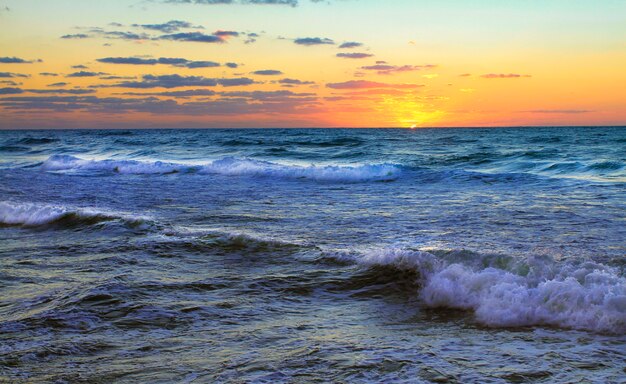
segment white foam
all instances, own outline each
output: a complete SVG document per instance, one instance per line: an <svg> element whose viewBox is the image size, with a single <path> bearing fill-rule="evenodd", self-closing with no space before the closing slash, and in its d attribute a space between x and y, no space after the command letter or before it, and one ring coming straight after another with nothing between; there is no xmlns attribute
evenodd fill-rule
<svg viewBox="0 0 626 384"><path fill-rule="evenodd" d="M481 269L458 263L448 263L443 259L427 252L391 248L365 252L352 258L364 266L381 265L391 265L399 268L417 270L422 288L418 294L426 306L471 310L479 322L486 325L503 327L545 325L607 333L626 334L626 278L618 269L595 263L570 264L550 262L544 259L525 260L527 273L522 275L506 270L490 267ZM517 264L511 270L521 270Z"/></svg>
<svg viewBox="0 0 626 384"><path fill-rule="evenodd" d="M0 224L8 225L37 226L49 224L72 215L79 219L87 219L100 218L103 220L108 220L121 219L130 224L139 224L147 219L139 217L130 217L115 213L87 208L76 208L53 205L29 203L20 203L16 202L2 201L0 204Z"/></svg>
<svg viewBox="0 0 626 384"><path fill-rule="evenodd" d="M318 181L341 182L390 181L397 179L402 171L399 166L391 164L343 165L327 165L323 166L313 165L306 166L282 164L265 161L228 157L216 160L203 165L191 165L157 161L158 162L143 162L131 160L86 160L67 155L53 155L42 164L41 169L47 171L99 171L114 172L126 174L160 174L178 172L189 172L196 171L203 174L215 174L235 176L262 177L280 179L306 179Z"/></svg>

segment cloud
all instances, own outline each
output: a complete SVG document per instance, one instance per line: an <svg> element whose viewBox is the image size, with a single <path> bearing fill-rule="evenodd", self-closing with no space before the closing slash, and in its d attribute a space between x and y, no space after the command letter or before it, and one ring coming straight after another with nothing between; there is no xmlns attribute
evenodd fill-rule
<svg viewBox="0 0 626 384"><path fill-rule="evenodd" d="M112 97L80 96L12 96L0 98L0 107L11 110L24 111L61 112L84 111L95 113L120 114L130 112L138 112L156 114L181 115L185 116L196 115L202 116L219 115L234 115L239 116L247 114L270 113L284 114L289 113L301 113L306 108L310 108L318 104L314 99L306 97L292 97L287 95L266 100L262 98L229 98L214 100L191 101L182 103L172 99L162 100L155 97L128 98Z"/></svg>
<svg viewBox="0 0 626 384"><path fill-rule="evenodd" d="M106 75L106 73L98 72L83 71L79 71L67 75L64 77L94 77L102 75Z"/></svg>
<svg viewBox="0 0 626 384"><path fill-rule="evenodd" d="M416 88L423 87L423 85L415 84L394 84L384 83L362 80L352 80L344 82L336 83L330 83L326 84L326 87L334 89L357 89L380 88L395 88L399 89L410 88Z"/></svg>
<svg viewBox="0 0 626 384"><path fill-rule="evenodd" d="M487 74L481 75L481 78L492 79L499 79L512 78L531 77L531 75L525 75L512 73L506 74L502 74L491 73Z"/></svg>
<svg viewBox="0 0 626 384"><path fill-rule="evenodd" d="M338 46L340 47L337 48L344 49L348 49L355 48L363 46L363 44L359 42L345 42Z"/></svg>
<svg viewBox="0 0 626 384"><path fill-rule="evenodd" d="M219 30L215 32L214 31L213 35L216 36L223 38L231 37L235 37L239 36L239 32L233 31L229 31Z"/></svg>
<svg viewBox="0 0 626 384"><path fill-rule="evenodd" d="M33 61L31 61L16 57L0 57L0 63L15 64L33 63Z"/></svg>
<svg viewBox="0 0 626 384"><path fill-rule="evenodd" d="M526 112L534 113L547 114L578 114L591 113L596 112L591 110L573 109L555 109L553 110L537 110L523 111Z"/></svg>
<svg viewBox="0 0 626 384"><path fill-rule="evenodd" d="M89 35L80 33L82 34L67 34L60 37L63 39L85 39L90 37Z"/></svg>
<svg viewBox="0 0 626 384"><path fill-rule="evenodd" d="M278 83L282 84L295 85L302 85L315 84L315 82L311 81L303 81L298 79L284 78L280 80L278 80Z"/></svg>
<svg viewBox="0 0 626 384"><path fill-rule="evenodd" d="M70 83L64 82L59 82L50 84L46 85L49 87L59 87L66 86Z"/></svg>
<svg viewBox="0 0 626 384"><path fill-rule="evenodd" d="M97 91L90 89L27 89L26 92L40 94L70 94L74 95L89 94L94 93Z"/></svg>
<svg viewBox="0 0 626 384"><path fill-rule="evenodd" d="M171 20L167 22L159 24L132 24L133 27L137 27L152 30L156 30L165 33L169 33L176 32L181 29L190 29L192 28L203 29L205 28L199 25L194 25L188 22L179 20ZM121 27L122 25L118 23L111 23L115 26Z"/></svg>
<svg viewBox="0 0 626 384"><path fill-rule="evenodd" d="M425 65L405 65L399 66L386 64L385 62L376 62L379 64L369 66L365 66L361 67L362 70L375 71L379 74L384 75L389 75L395 73L415 71L426 69L430 69L438 67L436 65L429 64Z"/></svg>
<svg viewBox="0 0 626 384"><path fill-rule="evenodd" d="M197 68L220 67L219 63L211 61L194 61L181 58L168 58L162 57L157 59L151 58L125 57L108 57L97 59L98 62L112 64L142 65L152 65L161 64L174 66L176 67Z"/></svg>
<svg viewBox="0 0 626 384"><path fill-rule="evenodd" d="M3 87L5 88L0 88L0 95L7 95L16 94L20 94L24 92L22 89L13 87Z"/></svg>
<svg viewBox="0 0 626 384"><path fill-rule="evenodd" d="M194 86L205 86L210 87L218 85L226 87L248 85L256 83L251 79L243 77L241 78L222 78L218 79L199 76L183 76L176 74L170 75L162 75L158 76L152 75L144 75L141 81L125 81L110 85L114 87L146 89L147 88L170 88Z"/></svg>
<svg viewBox="0 0 626 384"><path fill-rule="evenodd" d="M188 4L211 5L225 5L232 4L265 5L285 5L294 7L298 5L298 0L164 0L165 3L176 4Z"/></svg>
<svg viewBox="0 0 626 384"><path fill-rule="evenodd" d="M308 46L319 45L327 45L325 44L331 45L335 44L333 40L332 39L316 37L307 37L303 38L298 38L294 40L295 45L296 44Z"/></svg>
<svg viewBox="0 0 626 384"><path fill-rule="evenodd" d="M16 73L6 72L0 72L0 78L26 78L30 77L29 75Z"/></svg>
<svg viewBox="0 0 626 384"><path fill-rule="evenodd" d="M0 80L0 84L3 84L9 86L17 86L22 84L14 81L8 80Z"/></svg>
<svg viewBox="0 0 626 384"><path fill-rule="evenodd" d="M473 76L469 73L463 73L465 74L460 74L459 77L468 77Z"/></svg>
<svg viewBox="0 0 626 384"><path fill-rule="evenodd" d="M70 68L79 69L87 69L88 67L84 65L75 65Z"/></svg>
<svg viewBox="0 0 626 384"><path fill-rule="evenodd" d="M253 80L245 77L241 77L243 78L232 78L228 79L226 78L218 79L219 84L225 87L239 86L250 85L255 83Z"/></svg>
<svg viewBox="0 0 626 384"><path fill-rule="evenodd" d="M279 90L277 91L247 91L225 92L221 93L222 96L231 97L249 98L256 100L272 100L289 98L296 97L300 98L304 97L308 98L318 96L314 93L295 93L291 91L285 90Z"/></svg>
<svg viewBox="0 0 626 384"><path fill-rule="evenodd" d="M252 73L252 74L259 75L268 76L281 75L284 73L278 70L258 70L253 72Z"/></svg>
<svg viewBox="0 0 626 384"><path fill-rule="evenodd" d="M222 43L225 41L222 37L214 35L207 35L203 33L199 32L188 32L184 33L180 33L164 35L161 36L157 39L163 40L182 41L191 42L214 43Z"/></svg>
<svg viewBox="0 0 626 384"><path fill-rule="evenodd" d="M50 77L58 76L58 74L57 73L47 72L43 72L39 73L39 75L44 76L52 76Z"/></svg>
<svg viewBox="0 0 626 384"><path fill-rule="evenodd" d="M229 62L225 63L226 66L230 68L237 68L239 65L236 63L232 62Z"/></svg>
<svg viewBox="0 0 626 384"><path fill-rule="evenodd" d="M342 58L357 59L361 59L370 57L374 56L372 54L364 53L337 53L336 56Z"/></svg>
<svg viewBox="0 0 626 384"><path fill-rule="evenodd" d="M218 93L212 90L202 89L193 89L195 90L174 91L158 92L142 93L132 92L120 93L121 95L142 96L150 95L157 96L162 96L177 97L186 98L196 96L212 96Z"/></svg>

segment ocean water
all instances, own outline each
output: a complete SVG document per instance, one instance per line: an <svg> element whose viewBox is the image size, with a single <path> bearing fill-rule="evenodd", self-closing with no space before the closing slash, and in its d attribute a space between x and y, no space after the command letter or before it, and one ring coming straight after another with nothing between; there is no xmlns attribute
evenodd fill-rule
<svg viewBox="0 0 626 384"><path fill-rule="evenodd" d="M560 382L619 383L626 375L626 127L572 128L499 129L341 129L0 131L0 382L300 383L313 382L440 382L479 383Z"/></svg>

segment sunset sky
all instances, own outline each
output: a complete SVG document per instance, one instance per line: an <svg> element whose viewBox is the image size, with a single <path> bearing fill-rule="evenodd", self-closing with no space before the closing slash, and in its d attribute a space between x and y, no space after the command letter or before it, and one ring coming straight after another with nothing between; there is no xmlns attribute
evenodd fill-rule
<svg viewBox="0 0 626 384"><path fill-rule="evenodd" d="M43 128L354 127L584 125L626 125L626 1L532 0L517 1L405 0L118 0L96 1L70 0L0 0L0 128Z"/></svg>

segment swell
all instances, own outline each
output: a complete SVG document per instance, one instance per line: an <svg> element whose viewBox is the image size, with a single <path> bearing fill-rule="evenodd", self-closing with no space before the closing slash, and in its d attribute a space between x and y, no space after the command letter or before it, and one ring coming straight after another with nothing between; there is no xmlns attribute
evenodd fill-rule
<svg viewBox="0 0 626 384"><path fill-rule="evenodd" d="M533 257L523 260L497 255L485 255L469 252L430 252L401 248L388 248L359 252L342 252L331 254L332 258L341 262L352 262L371 270L376 274L382 273L406 279L413 279L416 285L408 284L407 289L412 289L426 307L445 308L471 311L479 323L493 327L551 326L611 334L626 334L626 278L619 268L591 262L557 263L547 258Z"/></svg>
<svg viewBox="0 0 626 384"><path fill-rule="evenodd" d="M87 160L67 155L53 155L41 164L41 170L48 171L103 172L126 174L163 174L182 173L211 174L281 179L303 179L326 182L355 182L378 181L391 181L396 179L400 176L401 170L399 166L392 164L340 165L312 165L308 166L292 165L243 158L227 157L202 165L194 165L166 162L144 162L132 160Z"/></svg>
<svg viewBox="0 0 626 384"><path fill-rule="evenodd" d="M95 210L90 208L73 208L55 205L51 205L30 203L23 203L4 201L0 203L0 226L43 227L49 227L70 228L90 226L100 223L112 221L118 221L129 227L134 228L140 227L148 223L147 218L128 216L111 212Z"/></svg>

